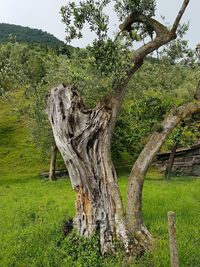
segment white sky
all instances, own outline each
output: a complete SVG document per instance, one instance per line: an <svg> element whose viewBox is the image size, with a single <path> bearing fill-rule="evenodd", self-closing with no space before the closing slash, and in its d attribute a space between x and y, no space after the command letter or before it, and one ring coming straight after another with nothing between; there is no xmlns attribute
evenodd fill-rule
<svg viewBox="0 0 200 267"><path fill-rule="evenodd" d="M59 39L64 40L65 33L65 29L64 25L61 21L61 16L59 13L60 7L68 2L67 0L0 0L0 22L8 23L25 26L28 26L32 28L38 28L53 34ZM200 0L191 0L182 22L190 21L190 28L187 35L187 38L191 47L195 47L197 43L200 43L200 32L199 28L200 24ZM157 18L159 19L161 15L165 16L166 20L172 24L173 21L183 1L184 0L157 0ZM86 32L86 37L82 40L78 40L72 43L73 45L83 47L93 38L89 32ZM113 26L112 30L116 30L116 26ZM112 16L112 9L110 9L109 12ZM111 21L115 21L114 16Z"/></svg>

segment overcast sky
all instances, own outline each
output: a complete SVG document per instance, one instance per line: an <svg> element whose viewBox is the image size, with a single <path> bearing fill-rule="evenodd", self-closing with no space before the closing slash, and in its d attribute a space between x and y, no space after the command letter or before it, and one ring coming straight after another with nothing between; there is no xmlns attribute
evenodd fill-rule
<svg viewBox="0 0 200 267"><path fill-rule="evenodd" d="M65 32L65 27L61 21L61 17L59 13L60 7L68 2L67 0L0 0L0 22L9 23L41 29L50 33L51 33L61 40L64 40ZM200 43L200 32L199 28L200 24L200 17L199 13L200 9L200 0L191 0L182 22L190 21L190 28L187 35L187 38L191 47L195 47L197 43ZM158 20L161 15L165 15L166 21L172 23L183 1L184 0L157 0L157 14L156 16ZM88 31L84 40L80 40L73 42L73 45L82 47L86 45L92 38L91 34ZM116 26L113 25L112 31L116 30ZM112 22L115 23L115 19L112 15ZM113 15L112 14L112 10L109 10L109 14Z"/></svg>

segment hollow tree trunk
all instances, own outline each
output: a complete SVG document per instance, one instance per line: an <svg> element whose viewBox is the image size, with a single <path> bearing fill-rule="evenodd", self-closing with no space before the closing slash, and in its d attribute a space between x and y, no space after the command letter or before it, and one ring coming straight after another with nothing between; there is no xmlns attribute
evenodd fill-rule
<svg viewBox="0 0 200 267"><path fill-rule="evenodd" d="M92 110L85 111L79 95L75 89L61 85L56 88L52 89L48 101L48 115L53 131L56 144L61 153L68 170L72 185L77 194L76 205L76 215L74 219L74 225L81 235L88 236L99 230L100 236L101 249L103 254L112 249L114 236L119 237L128 251L129 249L129 241L123 211L122 203L117 182L117 178L115 170L110 157L110 127L113 127L112 122L113 111L104 103L100 103Z"/></svg>
<svg viewBox="0 0 200 267"><path fill-rule="evenodd" d="M131 171L129 179L126 204L126 212L127 222L130 227L132 232L137 233L139 239L143 240L151 239L151 237L145 226L143 221L142 210L142 192L144 183L144 179L147 171L153 159L161 147L168 136L178 123L183 120L188 116L192 114L200 111L200 101L196 102L195 101L190 103L183 105L172 111L161 124L161 130L152 134L148 142L142 151L135 163Z"/></svg>
<svg viewBox="0 0 200 267"><path fill-rule="evenodd" d="M172 170L175 158L175 155L177 147L177 142L175 142L172 147L168 162L167 163L165 174L165 178L166 180L170 180L172 172Z"/></svg>
<svg viewBox="0 0 200 267"><path fill-rule="evenodd" d="M55 172L56 170L56 165L57 149L58 151L56 144L54 144L56 143L52 144L51 151L50 165L49 174L49 180L57 180Z"/></svg>

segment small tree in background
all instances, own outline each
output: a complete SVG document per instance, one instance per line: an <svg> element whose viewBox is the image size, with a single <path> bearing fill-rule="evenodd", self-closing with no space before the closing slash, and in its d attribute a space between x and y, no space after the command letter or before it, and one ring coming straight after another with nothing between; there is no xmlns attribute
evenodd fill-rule
<svg viewBox="0 0 200 267"><path fill-rule="evenodd" d="M27 125L28 128L31 133L33 141L40 149L43 159L48 158L51 152L50 169L50 179L55 179L55 163L56 159L55 155L56 149L54 149L50 152L51 145L54 143L52 134L45 114L43 110L44 108L44 91L38 89L39 84L44 83L47 70L52 64L58 57L52 49L48 50L36 45L18 44L15 39L12 38L9 42L0 46L0 56L1 60L0 67L0 88L1 96L10 103L13 111L21 117L26 117Z"/></svg>

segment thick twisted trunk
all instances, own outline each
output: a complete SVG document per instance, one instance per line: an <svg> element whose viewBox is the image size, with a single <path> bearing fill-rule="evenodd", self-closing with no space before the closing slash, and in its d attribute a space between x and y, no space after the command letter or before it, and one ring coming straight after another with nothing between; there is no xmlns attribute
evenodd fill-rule
<svg viewBox="0 0 200 267"><path fill-rule="evenodd" d="M111 129L113 126L112 117L113 119L113 110L104 103L100 103L92 110L84 110L80 97L77 91L72 88L61 85L56 88L52 89L48 101L48 115L53 131L56 144L64 160L68 170L72 185L77 194L76 205L76 215L74 219L74 225L78 230L81 235L88 236L99 230L102 254L113 248L113 237L116 236L120 238L128 251L129 247L129 239L127 233L124 217L122 203L117 182L116 173L110 157L110 141Z"/></svg>

